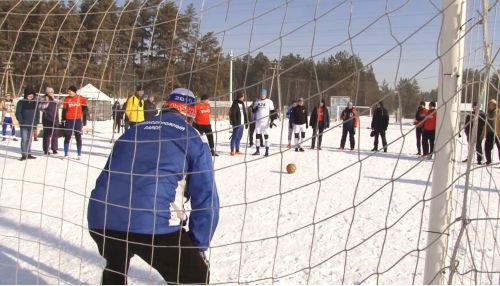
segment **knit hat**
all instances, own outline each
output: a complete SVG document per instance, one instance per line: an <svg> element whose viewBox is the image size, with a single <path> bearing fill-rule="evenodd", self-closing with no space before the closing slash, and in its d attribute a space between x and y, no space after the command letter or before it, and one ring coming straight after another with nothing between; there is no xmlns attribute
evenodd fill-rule
<svg viewBox="0 0 500 286"><path fill-rule="evenodd" d="M436 102L432 101L429 103L430 108L431 107L436 107Z"/></svg>
<svg viewBox="0 0 500 286"><path fill-rule="evenodd" d="M164 107L171 107L176 109L182 114L188 117L194 118L196 115L195 107L196 99L194 95L190 90L183 88L177 88L170 93L165 100Z"/></svg>
<svg viewBox="0 0 500 286"><path fill-rule="evenodd" d="M77 89L75 85L72 85L67 89L74 92L75 94L77 91Z"/></svg>
<svg viewBox="0 0 500 286"><path fill-rule="evenodd" d="M497 105L497 101L494 99L490 99L489 102L489 104L492 104Z"/></svg>
<svg viewBox="0 0 500 286"><path fill-rule="evenodd" d="M267 94L267 89L263 88L262 87L260 94Z"/></svg>

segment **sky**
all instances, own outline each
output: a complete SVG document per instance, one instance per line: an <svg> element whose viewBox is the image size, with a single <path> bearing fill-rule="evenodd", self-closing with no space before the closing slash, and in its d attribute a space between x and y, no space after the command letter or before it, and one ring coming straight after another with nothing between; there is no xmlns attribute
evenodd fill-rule
<svg viewBox="0 0 500 286"><path fill-rule="evenodd" d="M441 0L331 0L327 1L297 0L178 0L174 1L183 11L191 2L197 10L202 33L214 32L226 53L232 50L235 56L254 55L262 51L271 61L291 53L320 60L343 50L356 54L362 59L363 63L372 65L379 84L385 79L393 88L400 78L416 78L423 91L436 88L438 79L438 64L435 60L438 50L438 36L441 25L440 9L442 5ZM466 39L465 66L479 67L483 62L482 48L481 26L476 26ZM493 50L498 49L499 45L495 30L500 26L495 22L498 6L492 11L489 23L490 35ZM472 24L478 20L477 11L482 9L481 0L469 0L467 18Z"/></svg>

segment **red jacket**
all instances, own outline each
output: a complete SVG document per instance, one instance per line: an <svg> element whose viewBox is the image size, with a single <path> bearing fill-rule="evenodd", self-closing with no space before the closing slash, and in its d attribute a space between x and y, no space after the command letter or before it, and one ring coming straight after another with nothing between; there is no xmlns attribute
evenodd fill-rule
<svg viewBox="0 0 500 286"><path fill-rule="evenodd" d="M423 125L423 129L426 131L431 131L436 129L437 110L427 110Z"/></svg>
<svg viewBox="0 0 500 286"><path fill-rule="evenodd" d="M196 111L195 123L199 125L209 125L211 124L210 119L210 104L208 103L198 102L195 107Z"/></svg>

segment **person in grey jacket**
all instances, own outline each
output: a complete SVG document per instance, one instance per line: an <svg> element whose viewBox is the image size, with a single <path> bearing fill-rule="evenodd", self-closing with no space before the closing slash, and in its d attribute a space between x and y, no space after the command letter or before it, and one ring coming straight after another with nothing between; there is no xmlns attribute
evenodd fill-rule
<svg viewBox="0 0 500 286"><path fill-rule="evenodd" d="M57 154L58 144L59 113L58 110L58 101L55 100L54 95L54 91L51 87L47 87L46 91L45 100L44 102L40 103L40 109L42 112L43 138L43 150L45 155L49 154L49 148L51 149L53 154Z"/></svg>

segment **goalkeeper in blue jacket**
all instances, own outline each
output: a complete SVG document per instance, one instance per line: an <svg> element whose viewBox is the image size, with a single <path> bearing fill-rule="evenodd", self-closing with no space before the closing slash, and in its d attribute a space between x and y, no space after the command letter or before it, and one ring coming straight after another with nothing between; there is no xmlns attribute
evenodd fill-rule
<svg viewBox="0 0 500 286"><path fill-rule="evenodd" d="M219 214L219 202L212 164L212 158L208 145L202 141L197 131L191 126L195 113L195 97L191 91L177 87L166 99L161 114L128 130L117 140L91 195L88 208L88 219L89 231L106 263L101 282L105 284L126 284L130 259L136 254L156 269L169 284L209 284L209 266L204 255L216 230Z"/></svg>

